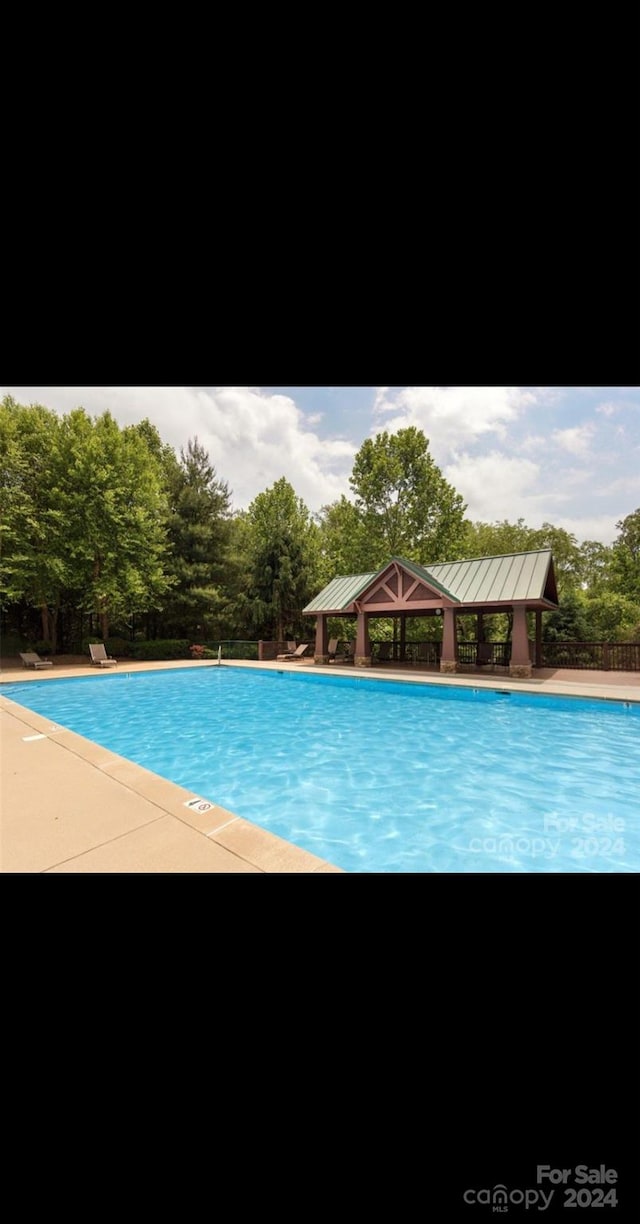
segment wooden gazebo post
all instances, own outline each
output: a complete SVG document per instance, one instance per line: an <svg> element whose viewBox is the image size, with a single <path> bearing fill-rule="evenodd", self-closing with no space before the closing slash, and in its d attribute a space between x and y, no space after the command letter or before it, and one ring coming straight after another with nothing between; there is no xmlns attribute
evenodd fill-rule
<svg viewBox="0 0 640 1224"><path fill-rule="evenodd" d="M454 673L458 670L457 654L456 629L455 608L444 606L444 614L443 635L440 671L444 673Z"/></svg>
<svg viewBox="0 0 640 1224"><path fill-rule="evenodd" d="M371 650L369 634L368 616L356 603L357 611L356 644L355 645L354 666L358 667L371 667Z"/></svg>
<svg viewBox="0 0 640 1224"><path fill-rule="evenodd" d="M484 613L478 611L477 616L476 647L476 665L480 664L483 660L481 659L479 645L485 642Z"/></svg>
<svg viewBox="0 0 640 1224"><path fill-rule="evenodd" d="M329 663L327 627L327 616L318 613L316 625L316 635L314 659L314 663L320 665Z"/></svg>
<svg viewBox="0 0 640 1224"><path fill-rule="evenodd" d="M532 669L528 636L526 607L522 604L513 605L512 651L509 669L509 675L517 678L526 679L532 677Z"/></svg>
<svg viewBox="0 0 640 1224"><path fill-rule="evenodd" d="M542 665L542 612L538 608L535 613L535 651L534 666L539 669Z"/></svg>

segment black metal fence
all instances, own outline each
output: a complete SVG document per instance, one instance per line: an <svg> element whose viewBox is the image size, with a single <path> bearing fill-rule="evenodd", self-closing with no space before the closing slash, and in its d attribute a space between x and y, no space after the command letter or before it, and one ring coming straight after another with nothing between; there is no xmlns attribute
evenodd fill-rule
<svg viewBox="0 0 640 1224"><path fill-rule="evenodd" d="M640 643L574 642L542 642L542 667L602 670L640 671Z"/></svg>
<svg viewBox="0 0 640 1224"><path fill-rule="evenodd" d="M640 643L574 642L546 642L542 641L540 667L555 669L562 668L592 670L640 671ZM403 655L400 641L375 641L371 640L372 661L375 665L387 663L412 663L425 666L439 667L442 643L438 641L406 641ZM470 667L483 666L508 667L511 659L512 642L492 642L458 641L457 646L459 664ZM223 657L271 660L287 650L287 642L264 642L257 643L222 643ZM535 643L530 640L531 661L535 662ZM306 653L313 656L315 646L312 640ZM347 643L340 642L338 649L341 656Z"/></svg>
<svg viewBox="0 0 640 1224"><path fill-rule="evenodd" d="M572 669L624 671L640 671L640 643L609 642L546 642L542 641L540 667L554 669ZM464 666L508 667L511 660L512 641L498 642L457 641L458 662ZM405 643L404 661L432 666L439 666L441 651L441 642L415 642ZM403 662L400 642L372 642L372 657L374 662ZM530 639L530 659L535 663L535 643Z"/></svg>
<svg viewBox="0 0 640 1224"><path fill-rule="evenodd" d="M511 657L511 642L472 642L458 642L458 661L464 665L499 666L508 667Z"/></svg>

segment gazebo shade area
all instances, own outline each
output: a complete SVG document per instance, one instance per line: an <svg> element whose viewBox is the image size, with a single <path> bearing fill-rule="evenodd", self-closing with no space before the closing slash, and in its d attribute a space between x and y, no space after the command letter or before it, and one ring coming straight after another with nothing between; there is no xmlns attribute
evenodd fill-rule
<svg viewBox="0 0 640 1224"><path fill-rule="evenodd" d="M380 617L400 618L401 655L404 650L406 618L442 616L443 626L440 671L450 673L459 671L457 617L462 614L476 614L478 651L484 642L483 615L510 612L513 618L509 675L521 678L531 677L534 663L539 666L542 612L558 610L558 597L551 550L542 550L434 564L427 567L400 557L393 557L375 573L336 577L303 609L304 616L316 616L315 663L329 663L327 623L329 617L348 617L356 619L355 666L372 666L369 620ZM532 660L527 627L527 612L535 612L536 629L534 655Z"/></svg>

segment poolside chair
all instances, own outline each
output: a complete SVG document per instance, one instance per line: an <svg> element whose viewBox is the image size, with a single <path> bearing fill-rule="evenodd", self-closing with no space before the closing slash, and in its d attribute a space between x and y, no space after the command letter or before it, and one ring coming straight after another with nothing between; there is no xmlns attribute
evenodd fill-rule
<svg viewBox="0 0 640 1224"><path fill-rule="evenodd" d="M392 643L388 642L380 642L378 649L378 661L388 661L391 657L391 653Z"/></svg>
<svg viewBox="0 0 640 1224"><path fill-rule="evenodd" d="M328 652L329 658L335 662L342 660L348 660L353 656L355 649L355 642L350 643L336 639L330 639L328 646Z"/></svg>
<svg viewBox="0 0 640 1224"><path fill-rule="evenodd" d="M91 659L92 664L103 667L107 667L116 666L118 661L114 658L106 654L106 650L103 643L97 644L89 644Z"/></svg>
<svg viewBox="0 0 640 1224"><path fill-rule="evenodd" d="M297 644L295 640L291 641L287 641L286 648L286 652L283 652L283 654L276 657L281 659L286 657L290 657L294 655L297 649Z"/></svg>
<svg viewBox="0 0 640 1224"><path fill-rule="evenodd" d="M51 667L53 664L51 660L44 660L35 652L20 652L20 656L25 667L34 667L34 669L39 669Z"/></svg>
<svg viewBox="0 0 640 1224"><path fill-rule="evenodd" d="M300 644L295 651L296 652L279 655L276 657L276 661L292 661L301 659L308 648L308 644Z"/></svg>

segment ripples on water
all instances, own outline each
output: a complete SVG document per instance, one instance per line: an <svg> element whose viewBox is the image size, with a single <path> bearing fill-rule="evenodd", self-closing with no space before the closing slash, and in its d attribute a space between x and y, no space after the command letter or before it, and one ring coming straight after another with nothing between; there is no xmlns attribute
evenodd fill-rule
<svg viewBox="0 0 640 1224"><path fill-rule="evenodd" d="M77 732L350 871L423 872L640 871L639 803L640 785L640 707L619 702L589 701L408 684L371 680L207 667L195 669L61 681L7 687L6 694Z"/></svg>

